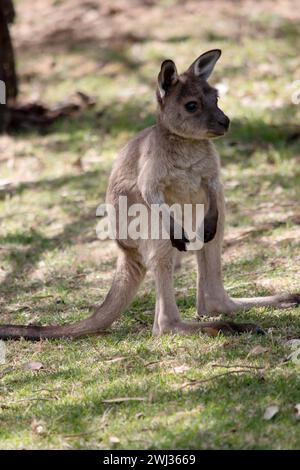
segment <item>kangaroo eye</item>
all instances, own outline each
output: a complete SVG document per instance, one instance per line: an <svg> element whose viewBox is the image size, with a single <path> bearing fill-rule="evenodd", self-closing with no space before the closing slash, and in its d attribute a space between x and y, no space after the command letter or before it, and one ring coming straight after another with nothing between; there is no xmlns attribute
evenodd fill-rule
<svg viewBox="0 0 300 470"><path fill-rule="evenodd" d="M196 101L192 101L185 104L185 106L186 110L191 113L193 113L198 109L198 105Z"/></svg>

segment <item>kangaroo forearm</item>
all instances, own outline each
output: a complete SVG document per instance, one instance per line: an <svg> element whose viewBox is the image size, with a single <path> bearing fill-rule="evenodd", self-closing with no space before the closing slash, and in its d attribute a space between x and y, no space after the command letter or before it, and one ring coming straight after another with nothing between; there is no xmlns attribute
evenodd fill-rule
<svg viewBox="0 0 300 470"><path fill-rule="evenodd" d="M205 216L204 221L204 243L207 243L214 239L217 231L218 221L219 216L218 201L218 186L216 181L212 180L204 183L203 186L205 190L208 201L208 210Z"/></svg>

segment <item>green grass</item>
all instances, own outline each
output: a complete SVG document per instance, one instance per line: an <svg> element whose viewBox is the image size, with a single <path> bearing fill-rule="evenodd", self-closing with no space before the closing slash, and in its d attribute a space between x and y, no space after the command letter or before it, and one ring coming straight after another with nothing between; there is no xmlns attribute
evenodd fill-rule
<svg viewBox="0 0 300 470"><path fill-rule="evenodd" d="M180 2L159 2L159 20L150 7L144 15L151 28L138 40L123 39L110 47L97 36L87 44L75 43L70 47L40 46L34 54L20 43L18 53L22 98L28 97L40 86L43 99L54 103L79 89L97 98L96 108L79 117L61 121L42 133L32 130L1 138L0 178L11 180L11 186L0 189L0 293L1 323L14 322L66 323L89 315L93 305L103 299L110 285L117 253L112 242L100 242L96 237L96 207L103 201L112 161L118 149L139 130L153 123L155 117L154 86L161 59L173 57L182 71L197 55L209 48L222 47L223 55L216 69L214 83L227 83L229 90L219 103L232 120L231 133L224 139L216 142L221 155L227 203L227 227L224 251L224 269L225 285L232 296L261 295L279 291L296 291L299 287L299 253L300 141L290 137L300 116L300 107L291 103L289 85L299 77L299 35L294 23L276 8L270 14L260 1L263 11L235 9L225 14L217 1L214 15L208 12L204 23L202 11L186 11ZM131 307L106 335L74 341L7 342L6 364L0 365L0 448L156 449L297 449L300 445L300 425L294 415L294 406L300 402L299 364L284 361L292 350L282 343L288 339L300 337L300 310L253 309L236 319L257 322L269 333L264 337L247 336L210 338L200 336L151 338L154 304L153 283L148 278ZM185 319L195 317L196 276L194 259L187 255L176 277L178 304ZM201 382L240 365L262 367ZM274 404L281 408L273 421L262 420L266 407ZM27 370L23 365L30 361L41 361L44 367L38 371ZM125 397L144 399L113 404L102 401ZM42 69L37 57L45 62L55 60L54 70ZM170 8L176 8L181 20L174 29ZM248 353L258 345L268 349L256 357ZM28 4L18 2L20 24ZM33 18L36 25L40 20L37 13ZM183 386L194 379L199 383ZM18 46L18 28L14 36ZM242 21L241 31L236 25Z"/></svg>

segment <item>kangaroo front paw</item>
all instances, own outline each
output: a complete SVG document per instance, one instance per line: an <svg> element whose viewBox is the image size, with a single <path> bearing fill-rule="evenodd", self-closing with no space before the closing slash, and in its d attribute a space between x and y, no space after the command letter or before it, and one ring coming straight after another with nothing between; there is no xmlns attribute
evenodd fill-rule
<svg viewBox="0 0 300 470"><path fill-rule="evenodd" d="M189 244L189 240L183 230L182 234L182 238L174 238L174 236L171 236L170 241L171 239L172 246L176 248L177 250L181 251L185 251L187 250L186 246L188 242Z"/></svg>
<svg viewBox="0 0 300 470"><path fill-rule="evenodd" d="M205 218L204 221L204 243L207 243L213 240L216 234L217 230L218 215L217 215L214 217Z"/></svg>
<svg viewBox="0 0 300 470"><path fill-rule="evenodd" d="M207 229L205 227L204 232L204 243L207 243L213 240L215 236L216 232L217 231L213 231L209 229Z"/></svg>

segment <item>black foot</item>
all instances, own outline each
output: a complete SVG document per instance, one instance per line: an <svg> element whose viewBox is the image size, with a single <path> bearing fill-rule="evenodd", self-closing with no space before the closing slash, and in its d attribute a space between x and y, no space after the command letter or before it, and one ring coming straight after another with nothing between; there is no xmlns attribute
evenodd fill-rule
<svg viewBox="0 0 300 470"><path fill-rule="evenodd" d="M171 237L171 240L172 246L176 248L180 251L185 251L187 250L186 246L188 242L189 244L189 240L186 236L186 235L183 230L182 237L183 238L177 238Z"/></svg>

